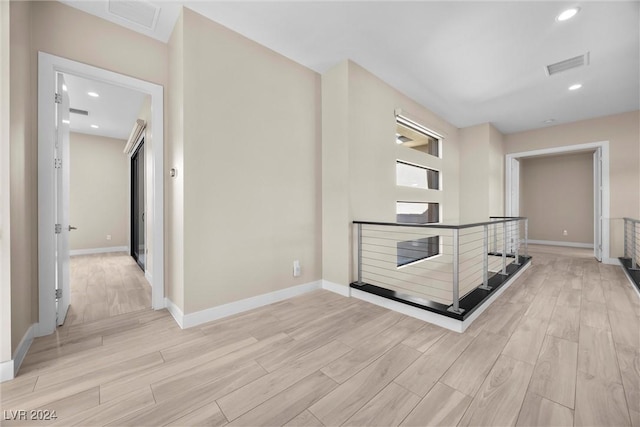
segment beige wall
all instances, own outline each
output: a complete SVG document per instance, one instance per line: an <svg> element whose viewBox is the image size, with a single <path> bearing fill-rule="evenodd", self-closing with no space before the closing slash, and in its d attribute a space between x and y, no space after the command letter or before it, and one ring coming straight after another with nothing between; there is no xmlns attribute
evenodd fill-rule
<svg viewBox="0 0 640 427"><path fill-rule="evenodd" d="M489 216L504 216L504 209L505 187L504 183L505 175L505 158L504 135L491 124L489 127L489 168L488 172L489 176L488 182L489 200Z"/></svg>
<svg viewBox="0 0 640 427"><path fill-rule="evenodd" d="M396 222L396 201L438 202L442 205L442 222L456 222L459 214L458 183L459 164L458 129L396 90L353 62L347 61L337 65L322 76L323 132L322 142L323 174L323 279L345 287L356 278L353 254L353 220ZM394 112L399 107L405 115L444 136L442 159L427 156L417 151L395 144L396 121ZM396 163L398 159L440 170L443 183L443 191L397 187L396 182Z"/></svg>
<svg viewBox="0 0 640 427"><path fill-rule="evenodd" d="M17 346L31 324L37 320L37 263L33 262L37 257L37 213L35 209L37 197L37 164L36 143L31 120L30 98L34 93L30 85L33 74L31 66L29 49L31 38L29 30L29 21L31 6L28 2L12 2L10 6L11 12L11 40L10 63L11 92L10 99L11 106L10 147L11 175L10 179L11 191L11 316L11 327L12 353L16 350Z"/></svg>
<svg viewBox="0 0 640 427"><path fill-rule="evenodd" d="M177 21L168 44L169 50L169 74L168 103L167 107L169 122L169 130L165 152L166 169L176 168L177 172L176 177L172 178L165 174L166 209L165 214L165 280L170 285L166 287L167 298L175 304L184 312L184 172L184 34L184 18L182 12Z"/></svg>
<svg viewBox="0 0 640 427"><path fill-rule="evenodd" d="M11 360L12 356L11 329L11 239L10 218L10 166L10 81L10 2L0 2L0 363Z"/></svg>
<svg viewBox="0 0 640 427"><path fill-rule="evenodd" d="M609 141L610 151L610 191L611 257L621 256L623 243L622 224L622 217L640 217L640 194L637 185L640 173L640 166L638 162L640 147L639 137L640 133L640 115L638 111L625 113L530 131L507 135L505 139L505 148L507 153L514 153L546 148L604 141Z"/></svg>
<svg viewBox="0 0 640 427"><path fill-rule="evenodd" d="M521 201L522 210L519 215L529 218L529 238L533 240L541 240L593 244L594 231L593 226L594 203L593 174L593 152L568 155L523 159L520 164L520 171L522 184ZM563 236L563 230L567 230L567 236Z"/></svg>
<svg viewBox="0 0 640 427"><path fill-rule="evenodd" d="M79 133L70 133L70 224L79 228L70 233L70 250L90 249L123 246L127 246L128 236L129 180L128 157L122 152L126 141L122 140ZM111 240L107 240L106 235L111 235Z"/></svg>
<svg viewBox="0 0 640 427"><path fill-rule="evenodd" d="M184 166L184 312L189 313L320 279L320 202L317 190L320 164L318 156L320 124L318 119L320 79L318 74L185 8L183 14L183 110ZM293 260L300 260L303 274L295 279L292 274Z"/></svg>
<svg viewBox="0 0 640 427"><path fill-rule="evenodd" d="M492 124L487 123L466 128L459 130L460 150L460 222L477 222L488 221L490 216L504 216L504 137Z"/></svg>

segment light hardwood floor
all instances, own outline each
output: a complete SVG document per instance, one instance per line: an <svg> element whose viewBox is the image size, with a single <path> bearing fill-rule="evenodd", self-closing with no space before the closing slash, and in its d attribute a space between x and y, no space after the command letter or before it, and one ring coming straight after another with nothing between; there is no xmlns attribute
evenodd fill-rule
<svg viewBox="0 0 640 427"><path fill-rule="evenodd" d="M144 310L59 329L56 335L36 339L17 378L0 386L3 410L36 409L56 410L58 425L233 425L244 426L427 425L610 426L640 425L640 301L619 268L594 262L588 251L533 247L534 265L461 335L357 300L322 290L188 330L180 330L167 312Z"/></svg>
<svg viewBox="0 0 640 427"><path fill-rule="evenodd" d="M70 278L71 304L65 322L65 327L82 323L90 322L151 307L151 286L146 280L143 272L132 257L122 252L89 255L73 256L70 261Z"/></svg>

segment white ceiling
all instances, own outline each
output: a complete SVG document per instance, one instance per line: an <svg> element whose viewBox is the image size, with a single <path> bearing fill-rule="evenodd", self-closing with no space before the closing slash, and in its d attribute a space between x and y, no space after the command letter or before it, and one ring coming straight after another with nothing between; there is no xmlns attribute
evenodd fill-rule
<svg viewBox="0 0 640 427"><path fill-rule="evenodd" d="M180 3L320 73L345 59L351 59L459 128L492 121L504 134L547 126L548 118L557 124L640 109L640 1L531 2L459 1L318 1L251 2L187 1L154 3L161 7L160 17L171 25L159 25L152 34L142 32L163 41L167 40L179 13L176 3ZM543 69L546 65L582 54L590 51L590 65L548 77ZM74 2L70 5L109 19L106 9L107 0L94 2ZM565 8L577 5L582 9L575 17L567 22L556 22L555 17ZM583 83L583 89L571 92L567 89L572 83ZM92 12L85 3L93 3Z"/></svg>
<svg viewBox="0 0 640 427"><path fill-rule="evenodd" d="M70 102L70 108L88 111L88 116L70 113L70 131L75 132L121 139L128 139L146 96L145 94L132 90L67 74L64 77ZM97 98L89 96L87 92L95 92L99 94ZM96 129L91 127L92 124L100 127Z"/></svg>

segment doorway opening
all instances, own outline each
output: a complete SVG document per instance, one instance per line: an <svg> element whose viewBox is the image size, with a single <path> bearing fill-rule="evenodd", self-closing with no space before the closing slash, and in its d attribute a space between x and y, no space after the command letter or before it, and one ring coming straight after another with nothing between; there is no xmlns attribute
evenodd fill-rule
<svg viewBox="0 0 640 427"><path fill-rule="evenodd" d="M546 156L581 153L579 152L593 153L593 188L594 194L593 201L593 256L599 261L609 264L618 264L615 259L610 258L610 232L609 209L610 205L609 172L609 141L580 144L508 154L506 158L506 178L505 211L507 216L519 216L522 186L520 181L521 175L520 160Z"/></svg>
<svg viewBox="0 0 640 427"><path fill-rule="evenodd" d="M71 224L57 222L56 211L61 203L53 186L56 168L60 166L54 148L54 142L57 137L56 114L58 110L56 82L61 74L80 77L94 81L140 92L150 97L150 130L153 135L153 143L149 146L150 190L152 196L152 205L147 208L155 214L151 232L154 260L151 270L145 275L151 284L151 307L157 310L164 307L163 181L163 88L158 85L45 53L39 51L38 64L38 226L39 318L35 335L42 336L55 332L61 297L56 291L56 272L58 268L69 269L69 262L64 266L57 262L56 244L59 239L68 242ZM62 282L59 293L70 295L68 275L67 280ZM69 253L67 245L66 257L68 262ZM123 193L128 192L125 186ZM64 161L61 166L65 170ZM66 300L68 305L69 295Z"/></svg>

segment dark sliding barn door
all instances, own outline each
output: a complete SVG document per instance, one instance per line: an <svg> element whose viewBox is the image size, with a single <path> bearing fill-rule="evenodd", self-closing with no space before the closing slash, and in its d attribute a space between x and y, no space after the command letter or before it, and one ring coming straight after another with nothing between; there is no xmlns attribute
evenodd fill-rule
<svg viewBox="0 0 640 427"><path fill-rule="evenodd" d="M145 236L144 187L145 177L144 154L144 139L131 158L131 250L131 254L141 268L145 271Z"/></svg>

